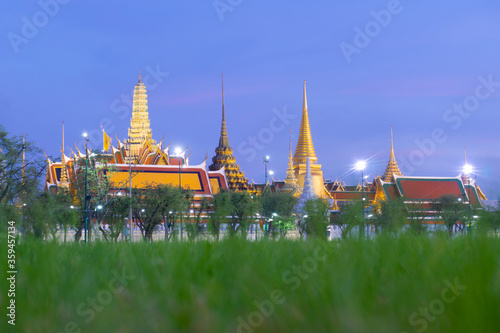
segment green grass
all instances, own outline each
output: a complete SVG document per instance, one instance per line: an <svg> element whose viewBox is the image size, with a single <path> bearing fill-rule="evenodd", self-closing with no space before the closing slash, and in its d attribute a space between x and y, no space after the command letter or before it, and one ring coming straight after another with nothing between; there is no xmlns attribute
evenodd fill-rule
<svg viewBox="0 0 500 333"><path fill-rule="evenodd" d="M255 242L237 241L178 243L94 244L87 246L26 242L17 245L17 320L16 331L6 325L6 279L0 280L2 317L1 332L65 332L65 324L73 322L77 329L68 332L143 332L236 332L241 319L259 324L251 332L496 332L500 331L500 240L491 238L417 238L404 236L399 238L381 237L366 241L350 240L330 242L322 245L315 241L263 241ZM456 281L467 288L449 304L439 301L448 281ZM437 314L428 320L424 331L423 317L417 315L418 324L412 326L409 322L410 315L431 304L437 307ZM97 311L91 321L86 303L88 298L95 298L100 293L101 297L112 295L110 302ZM120 274L124 271L133 277L125 287L115 293L108 292L115 273ZM279 301L260 325L255 302L268 304L273 297ZM6 243L2 240L2 257L6 257ZM6 272L6 261L1 259L1 271ZM86 315L77 314L79 305ZM445 297L452 297L453 293L445 292Z"/></svg>

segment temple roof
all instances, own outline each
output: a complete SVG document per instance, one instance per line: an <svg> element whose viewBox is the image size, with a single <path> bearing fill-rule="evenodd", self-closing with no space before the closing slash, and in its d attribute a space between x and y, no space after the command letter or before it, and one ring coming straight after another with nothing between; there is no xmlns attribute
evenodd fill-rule
<svg viewBox="0 0 500 333"><path fill-rule="evenodd" d="M395 183L401 195L407 200L433 200L445 195L454 195L460 198L464 198L466 195L464 186L460 177L403 177L395 175Z"/></svg>
<svg viewBox="0 0 500 333"><path fill-rule="evenodd" d="M387 166L383 176L383 180L386 182L394 182L394 175L401 176L402 176L401 172L400 171L395 158L393 142L393 138L392 125L391 128L391 149L390 158Z"/></svg>

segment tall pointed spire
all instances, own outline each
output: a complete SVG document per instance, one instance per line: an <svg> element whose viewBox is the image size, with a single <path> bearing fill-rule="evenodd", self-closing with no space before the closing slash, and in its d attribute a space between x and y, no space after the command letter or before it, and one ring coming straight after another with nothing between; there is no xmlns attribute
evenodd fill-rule
<svg viewBox="0 0 500 333"><path fill-rule="evenodd" d="M128 137L127 144L131 145L130 149L132 158L136 158L139 154L139 152L146 142L152 145L156 143L152 140L152 132L150 127L150 123L148 109L147 92L146 87L142 81L141 71L139 69L139 80L134 88L132 116L128 133Z"/></svg>
<svg viewBox="0 0 500 333"><path fill-rule="evenodd" d="M59 186L65 187L69 186L68 181L67 175L66 162L64 150L65 143L64 138L65 137L64 132L64 119L62 122L62 146L61 151L62 155L61 162L61 173Z"/></svg>
<svg viewBox="0 0 500 333"><path fill-rule="evenodd" d="M221 133L219 143L219 147L230 147L229 145L229 141L227 131L227 129L225 117L225 109L224 94L224 90L223 73L221 74L222 82L222 116Z"/></svg>
<svg viewBox="0 0 500 333"><path fill-rule="evenodd" d="M290 128L289 147L289 152L288 165L286 178L284 179L284 183L285 183L282 189L283 192L288 192L293 194L298 193L300 193L300 186L298 185L298 181L295 175L295 173L293 167L292 144L292 139L291 130Z"/></svg>
<svg viewBox="0 0 500 333"><path fill-rule="evenodd" d="M308 115L307 99L306 94L306 81L304 81L303 96L303 105L302 116L298 141L294 156L293 158L294 164L305 163L306 159L310 158L311 162L314 163L318 160L317 159L314 148L312 139Z"/></svg>
<svg viewBox="0 0 500 333"><path fill-rule="evenodd" d="M230 147L229 142L225 117L225 112L224 91L223 74L221 75L222 81L222 115L221 132L219 142L219 144L215 150L215 155L212 159L212 163L209 167L209 170L214 171L224 168L230 190L244 191L249 190L248 179L244 177L244 173L240 171L240 167L236 163L236 159L233 154L233 149Z"/></svg>
<svg viewBox="0 0 500 333"><path fill-rule="evenodd" d="M399 176L403 176L402 175L400 171L395 158L393 140L393 135L392 124L391 127L391 149L390 158L387 166L383 176L383 181L386 182L394 182L394 174Z"/></svg>

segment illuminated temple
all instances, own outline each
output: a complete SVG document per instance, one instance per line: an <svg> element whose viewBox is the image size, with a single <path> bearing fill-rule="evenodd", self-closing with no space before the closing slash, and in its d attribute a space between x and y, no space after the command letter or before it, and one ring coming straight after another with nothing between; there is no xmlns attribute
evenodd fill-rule
<svg viewBox="0 0 500 333"><path fill-rule="evenodd" d="M166 146L161 142L153 141L150 125L146 88L139 75L139 80L134 89L132 117L127 139L122 142L118 140L117 147L110 146L111 154L104 154L111 171L108 178L115 190L129 189L129 175L131 175L133 188L142 188L153 183L179 186L194 191L195 201L203 197L210 197L221 189L228 189L228 182L223 165L219 170L208 170L206 163L207 156L201 164L193 165L189 164L189 155L186 156L187 151L170 153L170 145ZM76 146L76 153L72 151L71 156L66 156L63 148L61 162L53 162L47 159L48 163L45 186L46 190L54 190L60 186L68 186L75 176L77 160L93 157L93 151L89 149L83 155ZM63 134L63 146L64 148L64 132ZM107 135L103 132L105 140Z"/></svg>
<svg viewBox="0 0 500 333"><path fill-rule="evenodd" d="M222 80L222 114L220 136L211 164L207 167L207 155L204 161L196 165L190 165L187 151L171 153L169 145L154 140L150 125L146 87L140 77L134 88L132 115L127 139L122 141L118 140L116 147L110 144L111 139L104 133L105 148L109 151L103 155L113 170L108 176L115 190L128 189L129 175L132 174L132 187L142 188L152 183L168 184L192 190L196 201L203 197L211 197L221 189L227 189L261 194L267 189L272 192L286 192L298 197L303 193L307 174L307 194L329 200L332 209L336 210L343 205L358 201L364 200L367 207L371 206L378 207L383 200L403 200L408 210L430 211L433 201L443 195L454 195L464 203L476 208L482 208L482 203L486 198L474 180L463 174L452 177L416 177L402 175L396 160L392 128L389 159L383 175L356 185L347 185L341 181L325 181L313 144L307 101L305 80L303 88L302 114L298 139L293 157L291 135L290 131L289 153L285 179L281 181L272 180L267 184L249 184L238 164L229 143L224 98L224 85ZM48 160L45 189L53 191L60 187L69 187L75 176L77 161L94 156L91 149L82 154L76 146L76 153L72 150L69 157L64 152L64 123L63 126L63 143L61 151L61 163ZM109 145L105 144L108 137Z"/></svg>
<svg viewBox="0 0 500 333"><path fill-rule="evenodd" d="M219 143L215 151L215 155L212 159L213 163L209 166L209 170L214 171L224 169L228 184L230 190L237 191L251 191L248 181L244 176L244 173L240 171L240 166L236 163L236 159L233 154L233 150L230 145L228 136L225 116L224 93L223 76L222 79L222 119Z"/></svg>

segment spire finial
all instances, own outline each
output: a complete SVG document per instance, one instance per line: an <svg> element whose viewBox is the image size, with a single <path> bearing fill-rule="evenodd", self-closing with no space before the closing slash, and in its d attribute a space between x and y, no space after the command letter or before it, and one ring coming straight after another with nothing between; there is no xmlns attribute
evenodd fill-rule
<svg viewBox="0 0 500 333"><path fill-rule="evenodd" d="M298 141L293 159L294 165L301 164L305 163L307 157L309 157L312 164L314 164L317 162L317 158L314 149L308 115L307 103L306 90L306 81L304 81L303 94L303 106L301 123L300 128Z"/></svg>
<svg viewBox="0 0 500 333"><path fill-rule="evenodd" d="M303 97L303 109L307 110L307 105L306 88L306 81L304 80Z"/></svg>
<svg viewBox="0 0 500 333"><path fill-rule="evenodd" d="M224 124L225 122L225 109L224 92L224 86L223 77L223 73L221 73L222 85L222 117Z"/></svg>
<svg viewBox="0 0 500 333"><path fill-rule="evenodd" d="M64 147L65 143L64 140L64 118L62 121L62 152L64 156Z"/></svg>
<svg viewBox="0 0 500 333"><path fill-rule="evenodd" d="M225 117L225 111L224 94L224 90L223 73L221 74L222 82L222 119L221 130L221 134L219 142L219 147L229 147L229 143L227 133L227 129Z"/></svg>
<svg viewBox="0 0 500 333"><path fill-rule="evenodd" d="M393 140L393 128L391 124L391 157L392 159L394 157L395 159L394 155Z"/></svg>
<svg viewBox="0 0 500 333"><path fill-rule="evenodd" d="M141 68L140 70L139 68L139 77L138 75L139 81L137 82L142 82Z"/></svg>

